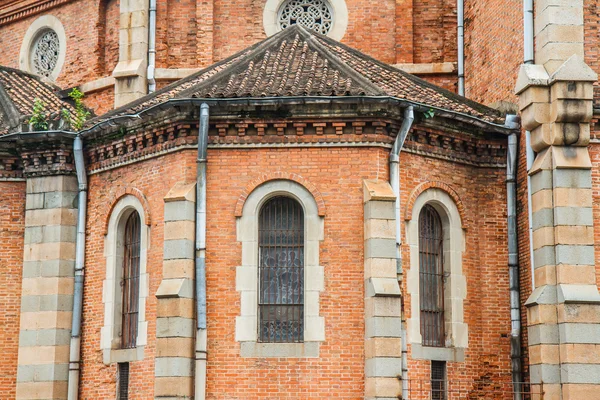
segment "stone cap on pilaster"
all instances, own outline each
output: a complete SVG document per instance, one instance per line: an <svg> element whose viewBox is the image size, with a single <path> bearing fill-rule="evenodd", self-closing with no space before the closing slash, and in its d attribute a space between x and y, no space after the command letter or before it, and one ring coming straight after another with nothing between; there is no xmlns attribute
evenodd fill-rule
<svg viewBox="0 0 600 400"><path fill-rule="evenodd" d="M196 182L190 183L179 182L173 186L164 199L165 202L186 201L195 202L196 196Z"/></svg>
<svg viewBox="0 0 600 400"><path fill-rule="evenodd" d="M577 55L573 55L562 64L549 78L549 84L559 81L593 82L598 81L598 74L589 67L582 58Z"/></svg>
<svg viewBox="0 0 600 400"><path fill-rule="evenodd" d="M529 64L523 64L520 68L515 88L515 92L518 96L523 92L529 88L533 86L548 86L550 81L550 77L543 65Z"/></svg>
<svg viewBox="0 0 600 400"><path fill-rule="evenodd" d="M363 180L364 198L364 202L375 201L395 201L396 197L391 186L388 181L376 180Z"/></svg>

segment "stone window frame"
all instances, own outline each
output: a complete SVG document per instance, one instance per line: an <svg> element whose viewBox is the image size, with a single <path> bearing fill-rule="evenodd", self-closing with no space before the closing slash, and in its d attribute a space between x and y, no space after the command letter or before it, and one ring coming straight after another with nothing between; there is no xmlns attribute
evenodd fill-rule
<svg viewBox="0 0 600 400"><path fill-rule="evenodd" d="M108 223L105 239L104 252L106 271L103 287L104 322L101 331L100 347L103 352L103 362L107 364L137 361L144 359L144 351L147 341L148 323L146 319L146 300L149 294L149 275L147 271L147 255L149 248L150 229L146 220L146 214L142 204L138 198L132 195L126 195L119 199L112 210ZM139 213L141 234L140 251L140 266L138 330L135 348L127 349L120 349L121 341L117 330L121 323L122 309L122 295L120 282L122 271L123 247L122 238L127 220L133 211Z"/></svg>
<svg viewBox="0 0 600 400"><path fill-rule="evenodd" d="M408 342L411 346L413 359L422 359L438 361L464 362L465 350L468 346L468 326L464 321L464 302L467 292L466 278L463 273L462 262L465 245L465 234L462 224L459 210L455 202L449 194L439 188L431 188L422 192L414 202L412 213L413 218L406 222L407 243L410 249L410 262L407 274L407 289L411 304L411 316L408 320ZM431 205L439 214L442 220L444 236L444 271L448 275L444 291L444 307L446 343L445 347L433 347L423 346L420 328L419 241L419 218L421 210L426 205Z"/></svg>
<svg viewBox="0 0 600 400"><path fill-rule="evenodd" d="M320 314L320 294L324 289L324 267L319 265L319 253L320 243L324 238L324 218L319 215L317 202L309 190L296 182L289 180L272 180L262 184L251 192L244 203L241 216L237 218L237 241L242 243L242 264L236 268L236 290L240 292L241 312L236 318L235 340L240 343L240 351L241 357L319 358L320 343L325 341L325 320ZM276 196L288 196L299 202L303 209L305 221L304 314L304 341L300 343L262 343L258 341L258 219L263 203Z"/></svg>
<svg viewBox="0 0 600 400"><path fill-rule="evenodd" d="M331 7L333 14L332 26L327 36L328 36L337 41L341 41L345 34L348 26L349 18L348 8L345 0L327 0ZM266 35L271 36L279 32L278 19L279 10L280 8L286 0L267 0L263 12L263 24Z"/></svg>
<svg viewBox="0 0 600 400"><path fill-rule="evenodd" d="M52 81L56 81L62 70L66 58L67 40L65 30L59 19L51 15L44 15L35 20L29 27L26 32L23 39L20 51L19 60L19 69L38 75L31 64L31 52L36 41L45 31L52 30L57 34L60 44L60 50L56 66L52 72L47 78Z"/></svg>

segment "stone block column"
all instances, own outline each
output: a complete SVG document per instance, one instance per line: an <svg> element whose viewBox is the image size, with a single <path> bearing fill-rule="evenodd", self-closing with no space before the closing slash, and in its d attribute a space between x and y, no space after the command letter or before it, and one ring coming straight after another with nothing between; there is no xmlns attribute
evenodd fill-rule
<svg viewBox="0 0 600 400"><path fill-rule="evenodd" d="M113 73L115 80L115 109L147 94L147 82L149 23L148 17L149 11L149 0L121 0L120 7L119 50L119 61Z"/></svg>
<svg viewBox="0 0 600 400"><path fill-rule="evenodd" d="M165 198L163 279L157 292L157 344L155 366L155 399L187 399L194 397L194 349L195 321L194 317L195 303L194 295L195 213L195 183L189 184L179 183L172 188Z"/></svg>
<svg viewBox="0 0 600 400"><path fill-rule="evenodd" d="M48 176L27 179L24 254L17 380L17 399L66 399L69 363L69 349L73 304L74 270L77 212L75 201L78 189L75 176Z"/></svg>
<svg viewBox="0 0 600 400"><path fill-rule="evenodd" d="M536 1L536 64L522 66L517 84L524 129L531 131L531 147L537 154L532 168L529 172L531 179L535 288L527 303L530 368L530 376L532 384L541 384L545 399L595 399L600 388L600 299L596 283L593 229L591 163L587 147L590 139L590 122L592 117L593 85L598 76L583 62L583 1L551 0Z"/></svg>
<svg viewBox="0 0 600 400"><path fill-rule="evenodd" d="M401 392L400 375L401 377L401 293L397 279L395 225L395 196L388 182L366 180L364 184L364 252L365 280L365 399L397 399Z"/></svg>

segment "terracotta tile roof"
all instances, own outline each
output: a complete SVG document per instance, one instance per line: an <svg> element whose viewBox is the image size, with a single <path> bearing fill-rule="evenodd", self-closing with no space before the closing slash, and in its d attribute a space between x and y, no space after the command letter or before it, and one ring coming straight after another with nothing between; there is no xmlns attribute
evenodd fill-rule
<svg viewBox="0 0 600 400"><path fill-rule="evenodd" d="M0 65L0 135L4 135L21 129L21 124L29 118L33 109L35 99L38 98L44 102L46 111L52 115L58 115L63 108L69 109L72 113L74 111L73 107L68 103L62 100L57 94L60 88L48 83L44 82L38 77L19 70L6 67Z"/></svg>
<svg viewBox="0 0 600 400"><path fill-rule="evenodd" d="M450 111L469 115L491 123L503 123L501 116L497 111L438 87L412 75L377 60L327 37L295 25L215 65L91 121L90 125L115 116L137 113L147 108L172 99L199 98L246 98L324 96L388 96Z"/></svg>

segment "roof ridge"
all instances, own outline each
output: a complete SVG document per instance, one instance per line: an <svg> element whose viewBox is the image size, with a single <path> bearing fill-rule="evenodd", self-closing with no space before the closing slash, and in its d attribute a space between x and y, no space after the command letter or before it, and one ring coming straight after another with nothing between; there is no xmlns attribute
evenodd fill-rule
<svg viewBox="0 0 600 400"><path fill-rule="evenodd" d="M314 46L313 50L317 51L327 59L328 59L339 68L339 69L366 86L374 90L374 92L380 95L385 95L385 90L378 86L372 82L362 74L346 64L334 54L315 39L316 32L309 31L300 25L294 25L308 43Z"/></svg>
<svg viewBox="0 0 600 400"><path fill-rule="evenodd" d="M215 81L219 80L228 71L235 71L236 68L253 59L253 55L259 54L264 50L270 49L274 43L278 43L286 39L293 34L293 29L287 29L279 35L274 35L256 44L250 49L245 49L247 52L242 51L235 54L238 55L244 54L239 59L233 62L222 70L212 76L201 82L197 85L184 90L175 95L174 98L184 98L192 93L197 92L203 88L207 87Z"/></svg>

